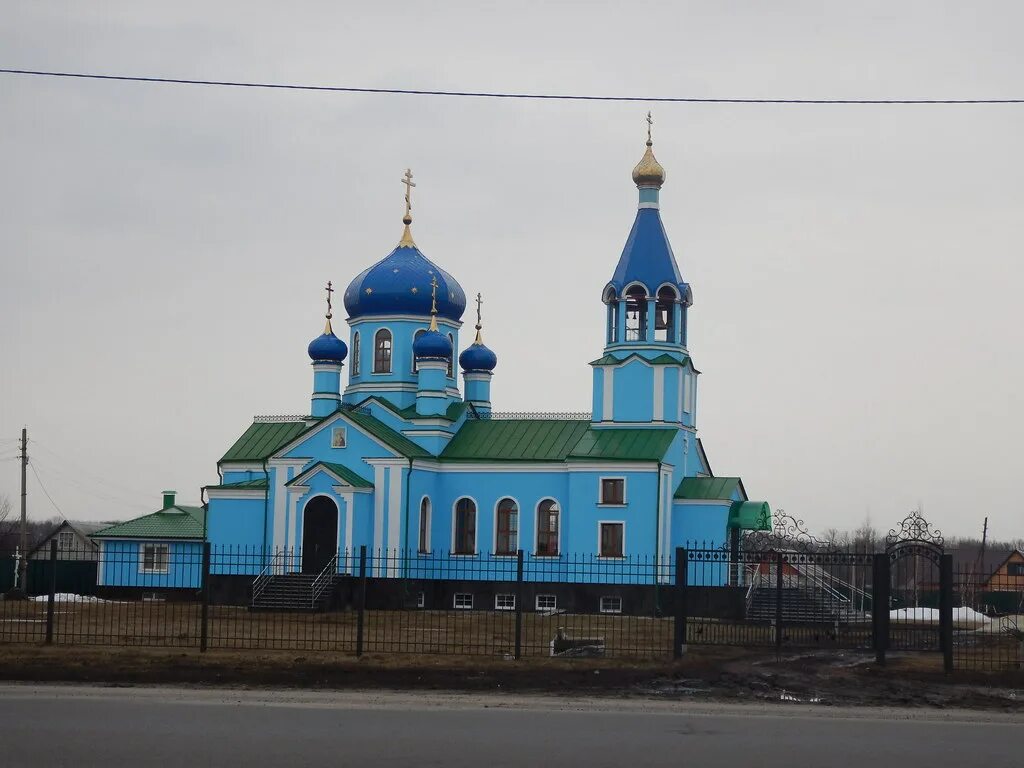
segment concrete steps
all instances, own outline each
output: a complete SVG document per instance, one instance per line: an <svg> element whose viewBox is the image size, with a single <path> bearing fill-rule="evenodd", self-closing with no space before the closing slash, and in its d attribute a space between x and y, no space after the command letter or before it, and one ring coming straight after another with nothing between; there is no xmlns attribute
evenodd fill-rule
<svg viewBox="0 0 1024 768"><path fill-rule="evenodd" d="M271 576L258 595L253 596L250 610L259 611L315 611L321 609L330 596L337 577L330 577L327 584L320 583L323 588L318 598L314 603L313 594L314 584L319 576L313 574L282 574Z"/></svg>

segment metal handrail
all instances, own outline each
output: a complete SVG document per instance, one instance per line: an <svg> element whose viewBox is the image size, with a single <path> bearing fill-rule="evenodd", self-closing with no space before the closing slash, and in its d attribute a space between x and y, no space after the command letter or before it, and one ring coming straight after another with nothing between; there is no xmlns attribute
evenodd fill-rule
<svg viewBox="0 0 1024 768"><path fill-rule="evenodd" d="M749 615L751 608L755 591L760 588L762 578L760 566L756 566L753 568L748 567L749 585L745 599L745 615ZM754 571L751 576L750 571Z"/></svg>
<svg viewBox="0 0 1024 768"><path fill-rule="evenodd" d="M272 557L268 563L257 576L253 583L252 594L252 602L254 603L263 592L273 576L278 564L283 562L284 552L279 550Z"/></svg>
<svg viewBox="0 0 1024 768"><path fill-rule="evenodd" d="M339 556L336 552L327 565L316 578L313 582L311 589L311 600L310 607L315 608L318 601L323 592L333 581L333 576L337 574L337 569Z"/></svg>

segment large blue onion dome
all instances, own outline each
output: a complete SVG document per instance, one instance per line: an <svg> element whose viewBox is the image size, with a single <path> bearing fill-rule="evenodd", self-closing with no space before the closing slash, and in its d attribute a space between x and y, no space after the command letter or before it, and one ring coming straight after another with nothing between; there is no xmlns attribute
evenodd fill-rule
<svg viewBox="0 0 1024 768"><path fill-rule="evenodd" d="M347 345L333 333L329 318L324 333L311 341L308 347L308 356L315 362L328 362L341 363L346 359L348 352Z"/></svg>
<svg viewBox="0 0 1024 768"><path fill-rule="evenodd" d="M466 308L466 299L463 289L452 276L426 258L413 241L409 227L411 217L406 215L403 237L398 245L387 257L360 273L349 285L344 294L344 305L351 319L369 315L428 315L431 308L431 283L435 277L438 283L437 308L439 316L458 322Z"/></svg>
<svg viewBox="0 0 1024 768"><path fill-rule="evenodd" d="M452 356L452 345L447 336L439 332L436 327L419 335L415 340L413 346L414 355L416 359L428 359L432 358L449 360Z"/></svg>

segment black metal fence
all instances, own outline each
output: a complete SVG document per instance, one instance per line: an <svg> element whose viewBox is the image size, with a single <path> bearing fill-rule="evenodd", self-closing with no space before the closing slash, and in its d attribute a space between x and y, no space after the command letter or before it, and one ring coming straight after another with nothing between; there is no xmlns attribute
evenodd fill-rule
<svg viewBox="0 0 1024 768"><path fill-rule="evenodd" d="M979 573L931 541L896 538L881 553L839 547L794 535L734 538L731 547L677 549L669 560L568 555L457 556L444 553L341 551L307 562L300 551L277 552L186 543L106 545L98 556L52 549L45 560L29 562L27 599L0 600L0 642L184 647L249 650L315 650L348 653L401 653L506 656L602 656L624 658L668 658L681 655L688 645L730 645L773 649L779 654L798 649L851 649L874 653L880 661L900 651L940 653L946 669L1018 669L1024 661L1024 576ZM0 573L15 573L16 561L10 553L0 553ZM95 574L92 584L81 583L85 571Z"/></svg>

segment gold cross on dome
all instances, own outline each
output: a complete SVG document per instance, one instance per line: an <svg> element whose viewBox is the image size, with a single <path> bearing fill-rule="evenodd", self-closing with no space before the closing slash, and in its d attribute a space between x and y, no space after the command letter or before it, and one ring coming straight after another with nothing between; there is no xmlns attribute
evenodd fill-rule
<svg viewBox="0 0 1024 768"><path fill-rule="evenodd" d="M406 187L405 200L406 209L405 212L405 218L411 218L411 189L417 185L412 180L413 176L411 169L407 169L404 175L402 182Z"/></svg>

